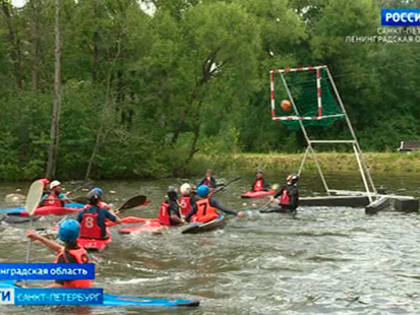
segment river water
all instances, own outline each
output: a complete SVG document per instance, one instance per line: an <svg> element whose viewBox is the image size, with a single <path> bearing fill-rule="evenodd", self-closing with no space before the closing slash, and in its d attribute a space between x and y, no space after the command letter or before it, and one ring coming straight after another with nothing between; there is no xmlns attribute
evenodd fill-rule
<svg viewBox="0 0 420 315"><path fill-rule="evenodd" d="M0 307L0 314L134 314L138 313L199 314L420 314L420 255L417 246L420 239L418 215L392 212L382 212L375 216L366 216L363 209L318 207L318 208L301 207L295 219L285 215L263 214L250 210L247 217L242 219L232 218L223 230L194 235L183 235L174 229L162 235L119 235L114 227L112 244L102 253L93 255L97 260L95 284L110 293L146 296L183 297L201 300L201 307L192 309L164 309L52 307ZM110 181L98 183L107 192L114 190L116 194L107 194L107 199L117 204L138 192L146 194L153 201L149 207L140 211L132 211L126 215L154 216L169 184L182 184L182 178L156 181ZM13 226L2 223L0 227L0 262L24 262L26 243L23 235L27 226L17 225ZM255 208L266 201L245 201L238 196L249 187L251 176L229 186L227 191L219 194L217 199L234 209ZM381 176L376 178L378 183L386 186L390 192L420 196L420 179L413 177ZM328 176L331 188L354 190L361 188L359 179L355 175ZM301 195L316 195L323 191L316 176L306 176L301 183ZM32 262L49 262L55 257L45 248L37 244L32 244ZM4 184L0 184L0 199L17 188L27 189L28 184ZM36 221L36 227L46 227L59 218Z"/></svg>

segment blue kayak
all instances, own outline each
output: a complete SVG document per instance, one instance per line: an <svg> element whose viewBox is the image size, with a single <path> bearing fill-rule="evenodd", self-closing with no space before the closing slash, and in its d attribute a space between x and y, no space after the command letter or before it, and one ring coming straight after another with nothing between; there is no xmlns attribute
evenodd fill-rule
<svg viewBox="0 0 420 315"><path fill-rule="evenodd" d="M199 306L199 300L175 299L158 298L144 297L140 297L120 295L103 294L103 304L99 305L91 305L94 306L109 306L132 307L178 307L182 306L191 307L195 307ZM0 282L0 288L20 288L14 284L14 281L10 280L4 280Z"/></svg>
<svg viewBox="0 0 420 315"><path fill-rule="evenodd" d="M0 209L0 213L14 215L19 215L22 211L26 211L24 207L15 207L17 208L12 208ZM73 202L72 203L68 203L63 206L66 208L75 208L79 209L84 207L84 204Z"/></svg>

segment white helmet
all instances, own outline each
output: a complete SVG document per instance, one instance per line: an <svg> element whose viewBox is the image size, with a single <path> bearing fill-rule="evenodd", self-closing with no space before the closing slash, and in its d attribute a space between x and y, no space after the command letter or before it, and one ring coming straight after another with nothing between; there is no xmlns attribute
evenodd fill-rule
<svg viewBox="0 0 420 315"><path fill-rule="evenodd" d="M181 184L180 191L182 195L186 195L190 194L192 189L190 184L186 183L185 182L182 186Z"/></svg>
<svg viewBox="0 0 420 315"><path fill-rule="evenodd" d="M61 182L57 181L59 180L54 180L54 181L50 183L50 189L54 189L56 187L61 185Z"/></svg>

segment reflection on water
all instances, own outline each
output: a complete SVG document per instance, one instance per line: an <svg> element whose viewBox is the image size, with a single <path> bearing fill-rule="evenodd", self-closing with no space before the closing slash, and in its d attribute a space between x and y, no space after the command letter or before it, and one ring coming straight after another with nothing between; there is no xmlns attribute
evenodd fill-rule
<svg viewBox="0 0 420 315"><path fill-rule="evenodd" d="M269 214L248 211L248 217L243 219L231 219L225 229L199 235L183 235L174 229L163 235L119 235L115 227L113 231L113 242L104 253L94 255L98 260L96 285L104 287L109 293L168 297L172 296L198 298L203 302L199 309L164 310L167 314L314 314L318 313L341 314L420 314L420 296L418 292L420 277L419 267L420 255L417 249L419 224L417 214L405 214L385 212L375 216L364 216L364 209L318 207L320 208L301 208L296 219L285 215ZM155 216L168 184L175 182L180 185L182 180L169 180L137 182L109 182L99 183L106 191L115 190L116 194L108 194L109 200L117 204L137 192L145 192L153 201L149 208L140 211L130 211L127 215ZM137 314L139 309L50 307L0 307L0 314ZM0 261L25 261L24 226L8 226L3 223L0 227ZM250 178L234 184L225 192L218 195L219 199L232 208L239 209L257 207L266 201L244 200L239 198L241 192L249 186ZM419 196L420 179L407 177L375 177L378 185L384 184L390 191ZM330 188L345 189L362 189L359 179L349 175L339 177L328 176ZM321 193L322 187L317 177L302 177L301 195ZM50 261L54 257L48 250L35 244L32 248L32 257L38 261ZM20 186L15 184L1 184L0 189L0 199ZM36 227L49 226L57 218L50 218L37 221ZM144 310L144 313L161 314L163 310Z"/></svg>

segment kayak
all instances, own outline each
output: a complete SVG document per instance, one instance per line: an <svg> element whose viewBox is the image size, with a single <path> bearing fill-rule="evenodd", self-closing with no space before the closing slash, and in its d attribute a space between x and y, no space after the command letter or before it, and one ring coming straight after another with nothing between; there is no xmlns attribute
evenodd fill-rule
<svg viewBox="0 0 420 315"><path fill-rule="evenodd" d="M187 227L183 229L181 233L184 234L191 234L200 233L222 228L226 225L227 221L226 217L224 215L220 215L220 216L213 220L205 223L199 222L194 222L190 223Z"/></svg>
<svg viewBox="0 0 420 315"><path fill-rule="evenodd" d="M141 224L149 222L159 222L159 219L155 218L148 218L132 216L122 217L121 220L122 224L136 224L141 223ZM106 226L108 226L108 227L116 225L116 223L111 221L106 221Z"/></svg>
<svg viewBox="0 0 420 315"><path fill-rule="evenodd" d="M33 214L33 216L40 216L57 215L57 216L73 214L82 211L82 208L59 207L51 206L46 206L44 207L40 207L35 210ZM20 212L18 215L23 217L28 216L28 213L25 211Z"/></svg>
<svg viewBox="0 0 420 315"><path fill-rule="evenodd" d="M140 225L125 227L121 228L117 231L121 234L129 234L147 232L154 234L161 234L163 229L165 228L165 226L160 224L158 220L157 219L153 219L151 220L146 222Z"/></svg>
<svg viewBox="0 0 420 315"><path fill-rule="evenodd" d="M74 203L68 203L63 207L46 206L42 207L38 207L35 211L33 215L37 216L54 215L60 215L71 214L76 212L80 212L84 206L83 204L72 202ZM16 208L0 209L0 213L4 213L9 215L24 216L29 216L24 207L18 207Z"/></svg>
<svg viewBox="0 0 420 315"><path fill-rule="evenodd" d="M93 306L107 306L134 307L198 307L200 303L200 300L176 299L146 297L127 296L125 295L119 295L103 294L103 305L90 305ZM17 286L16 286L12 280L2 280L0 283L0 289L15 289L26 290ZM9 308L11 306L6 306ZM31 306L32 308L35 306Z"/></svg>
<svg viewBox="0 0 420 315"><path fill-rule="evenodd" d="M35 217L23 217L15 215L4 215L4 218L1 220L9 224L16 224L27 223L31 221L32 218L32 221L36 221L41 218L39 216Z"/></svg>
<svg viewBox="0 0 420 315"><path fill-rule="evenodd" d="M112 235L108 229L107 232L108 238L104 239L80 238L82 237L78 238L77 243L80 246L90 251L96 251L100 252L104 250L107 246L109 244L112 242Z"/></svg>
<svg viewBox="0 0 420 315"><path fill-rule="evenodd" d="M146 232L159 233L163 226L160 224L158 219L138 217L134 216L128 216L126 217L120 218L122 224L131 226L120 228L119 233L122 234L130 234L136 232ZM100 239L85 239L79 238L78 241L80 246L82 246L87 249L94 250L102 251L112 240L111 238L102 240ZM106 220L107 229L116 225L116 223L112 221ZM51 234L57 234L59 226L57 225L50 229ZM26 222L30 221L28 217L8 216L9 217L13 217L21 219L26 219ZM108 233L111 237L111 234L108 229ZM138 224L141 223L141 225Z"/></svg>
<svg viewBox="0 0 420 315"><path fill-rule="evenodd" d="M242 198L264 198L268 196L274 195L275 194L275 190L270 190L268 191L258 191L256 192L252 191L248 191L242 194L241 197Z"/></svg>

